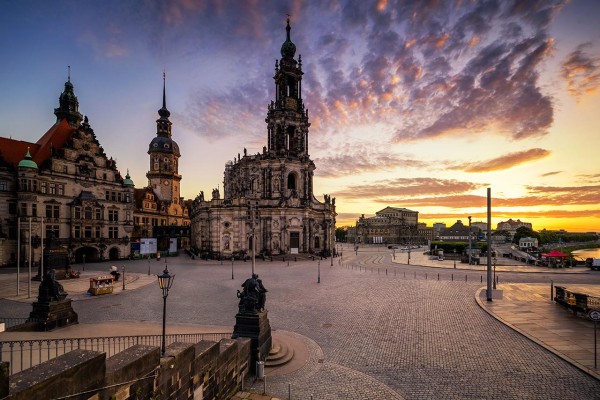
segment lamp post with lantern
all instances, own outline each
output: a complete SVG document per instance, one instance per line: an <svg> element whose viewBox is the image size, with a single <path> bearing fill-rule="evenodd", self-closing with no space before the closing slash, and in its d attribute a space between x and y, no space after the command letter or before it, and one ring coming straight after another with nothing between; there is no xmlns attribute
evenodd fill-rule
<svg viewBox="0 0 600 400"><path fill-rule="evenodd" d="M162 337L161 356L164 357L166 352L166 300L168 296L169 291L173 283L175 275L169 275L168 267L165 263L165 269L161 275L157 275L159 287L161 288L163 296L163 314Z"/></svg>

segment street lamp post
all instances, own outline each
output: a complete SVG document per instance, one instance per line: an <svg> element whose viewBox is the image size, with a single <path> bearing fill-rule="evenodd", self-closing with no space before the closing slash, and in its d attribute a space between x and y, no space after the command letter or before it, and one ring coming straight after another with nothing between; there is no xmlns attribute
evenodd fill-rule
<svg viewBox="0 0 600 400"><path fill-rule="evenodd" d="M85 263L86 255L84 254L82 255L83 263L83 270L85 273Z"/></svg>
<svg viewBox="0 0 600 400"><path fill-rule="evenodd" d="M125 290L125 267L126 266L122 265L122 290Z"/></svg>
<svg viewBox="0 0 600 400"><path fill-rule="evenodd" d="M232 274L232 280L234 280L234 257L232 254L231 260L232 272L231 270Z"/></svg>
<svg viewBox="0 0 600 400"><path fill-rule="evenodd" d="M162 337L161 356L164 357L166 352L166 300L168 296L168 293L173 283L175 275L170 275L168 270L168 266L166 265L162 275L157 275L159 286L161 288L163 295L163 316Z"/></svg>

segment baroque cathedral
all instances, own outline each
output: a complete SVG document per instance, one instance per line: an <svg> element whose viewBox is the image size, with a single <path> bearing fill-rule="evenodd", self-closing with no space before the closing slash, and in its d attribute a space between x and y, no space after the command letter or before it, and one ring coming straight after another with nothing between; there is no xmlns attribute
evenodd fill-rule
<svg viewBox="0 0 600 400"><path fill-rule="evenodd" d="M286 29L286 39L281 47L281 59L275 62L275 98L268 106L266 119L267 129L267 145L257 154L249 154L246 149L232 161L226 162L222 198L218 189L213 189L211 198L205 199L202 191L193 202L191 214L192 240L191 246L196 251L211 257L242 257L251 253L253 245L257 254L270 255L307 253L330 254L334 247L335 227L335 199L325 194L323 203L316 199L313 192L313 180L315 165L309 155L309 117L302 98L302 64L301 55L295 60L296 47L290 37L291 28L288 18Z"/></svg>

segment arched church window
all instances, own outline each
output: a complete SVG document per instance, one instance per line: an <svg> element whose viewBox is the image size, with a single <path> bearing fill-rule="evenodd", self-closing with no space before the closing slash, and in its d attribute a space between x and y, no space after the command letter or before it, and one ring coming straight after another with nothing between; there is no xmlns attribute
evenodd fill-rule
<svg viewBox="0 0 600 400"><path fill-rule="evenodd" d="M291 190L296 190L296 178L295 174L291 173L288 176L287 184L287 188Z"/></svg>

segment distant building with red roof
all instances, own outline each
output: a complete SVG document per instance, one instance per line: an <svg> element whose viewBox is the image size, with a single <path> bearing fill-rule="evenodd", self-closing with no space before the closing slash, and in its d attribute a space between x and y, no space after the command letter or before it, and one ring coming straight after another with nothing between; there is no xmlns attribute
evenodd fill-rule
<svg viewBox="0 0 600 400"><path fill-rule="evenodd" d="M503 230L509 232L511 236L511 241L518 228L525 227L531 230L533 229L531 223L521 221L520 219L515 220L509 219L510 220L499 222L497 225L497 231Z"/></svg>

